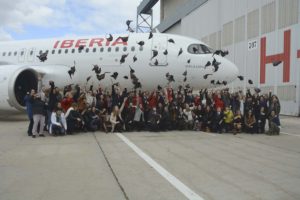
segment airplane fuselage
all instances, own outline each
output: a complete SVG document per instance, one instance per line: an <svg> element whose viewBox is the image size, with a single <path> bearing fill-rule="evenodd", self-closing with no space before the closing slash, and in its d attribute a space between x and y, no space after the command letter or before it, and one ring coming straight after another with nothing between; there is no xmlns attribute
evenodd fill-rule
<svg viewBox="0 0 300 200"><path fill-rule="evenodd" d="M212 80L229 83L237 77L238 73L237 67L225 58L217 55L212 56L212 51L204 44L200 41L195 39L174 35L157 33L153 34L153 38L149 39L149 34L145 34L115 35L109 40L104 36L81 37L71 38L64 38L45 40L19 41L0 42L0 90L13 90L16 91L18 87L22 89L26 82L12 80L11 74L15 74L14 79L18 77L14 71L30 69L35 73L43 74L43 82L46 86L49 80L55 80L56 84L61 87L69 84L90 85L99 85L103 87L110 87L112 82L119 82L122 87L130 89L133 88L132 80L122 78L126 76L130 77L130 70L129 65L133 68L142 85L142 90L153 90L159 85L164 86L168 84L165 74L168 73L173 74L175 81L170 84L175 87L179 85L183 85L188 84L192 87L197 89L214 87L216 85L211 83ZM92 69L97 64L101 69L101 73L110 72L102 81L98 80L95 73ZM218 71L215 72L213 66L205 66L209 60L212 62L214 58L221 63ZM75 60L76 71L73 77L70 77L67 72L74 64ZM41 62L37 56L47 51L47 61ZM118 77L115 81L110 75L114 72L118 72ZM3 92L6 99L12 98L12 94L8 91L6 96ZM127 55L124 62L120 62L122 55ZM182 74L187 70L186 82L184 82L184 77ZM120 37L129 37L127 41L123 41ZM157 51L158 55L153 58L153 51ZM206 79L202 78L206 74L212 74ZM145 43L142 46L138 44L141 40ZM90 76L92 76L88 83L86 79ZM197 52L193 51L194 48L199 48ZM174 39L174 43L167 40Z"/></svg>

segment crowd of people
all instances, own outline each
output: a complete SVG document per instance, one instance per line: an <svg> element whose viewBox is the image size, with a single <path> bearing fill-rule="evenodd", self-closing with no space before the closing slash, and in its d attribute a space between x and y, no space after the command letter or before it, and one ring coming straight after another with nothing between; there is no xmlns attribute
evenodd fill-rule
<svg viewBox="0 0 300 200"><path fill-rule="evenodd" d="M48 86L41 89L37 93L33 88L24 98L27 110L28 117L30 121L28 128L28 135L34 137L39 136L43 137L45 131L54 136L84 132L102 131L107 133L111 132L150 131L188 130L221 133L230 133L237 134L243 132L254 134L255 133L265 133L271 135L278 135L280 131L280 122L279 118L280 110L280 103L277 95L267 94L261 94L257 88L252 94L249 88L245 95L242 91L234 92L229 92L229 89L215 90L200 90L197 94L190 88L181 86L176 89L169 86L165 88L159 87L152 91L146 91L138 90L128 91L126 88L122 89L117 83L112 85L111 89L105 90L101 87L94 89L92 85L87 89L78 85L70 85L63 88L56 87L54 82L50 81ZM264 128L268 126L268 131Z"/></svg>

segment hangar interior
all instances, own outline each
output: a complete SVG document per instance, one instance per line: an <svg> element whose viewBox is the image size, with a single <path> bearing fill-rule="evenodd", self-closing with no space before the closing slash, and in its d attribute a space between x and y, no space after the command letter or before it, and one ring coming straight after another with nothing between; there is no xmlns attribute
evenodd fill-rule
<svg viewBox="0 0 300 200"><path fill-rule="evenodd" d="M227 49L230 53L228 58L238 66L241 75L244 75L246 79L252 79L255 85L250 85L245 81L241 83L238 79L229 86L232 90L244 89L251 87L260 87L263 93L271 91L280 97L282 110L281 113L287 115L300 116L300 68L300 29L299 25L300 17L300 0L190 0L143 0L137 10L137 14L149 12L155 4L160 3L160 24L156 27L160 32L176 34L187 36L199 39L214 49ZM283 61L276 67L272 66L274 61Z"/></svg>

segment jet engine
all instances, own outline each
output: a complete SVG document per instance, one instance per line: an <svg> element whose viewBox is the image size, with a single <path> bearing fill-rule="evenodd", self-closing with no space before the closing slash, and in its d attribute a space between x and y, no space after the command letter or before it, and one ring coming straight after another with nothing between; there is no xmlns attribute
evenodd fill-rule
<svg viewBox="0 0 300 200"><path fill-rule="evenodd" d="M24 98L27 92L28 92L32 89L38 90L38 77L42 77L42 85L48 85L49 80L53 80L57 86L64 86L68 84L69 80L66 79L66 75L69 67L61 65L41 66L30 66L8 65L0 65L0 111L9 111L24 110L25 108Z"/></svg>

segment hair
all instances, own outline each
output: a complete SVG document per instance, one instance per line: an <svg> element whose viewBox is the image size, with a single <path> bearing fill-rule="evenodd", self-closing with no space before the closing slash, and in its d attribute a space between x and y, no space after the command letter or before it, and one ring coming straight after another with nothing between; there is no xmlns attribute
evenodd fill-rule
<svg viewBox="0 0 300 200"><path fill-rule="evenodd" d="M76 107L77 109L78 105L77 103L72 103L71 105L74 109Z"/></svg>
<svg viewBox="0 0 300 200"><path fill-rule="evenodd" d="M118 106L114 106L113 111L112 109L112 114L115 116L119 115L120 111Z"/></svg>

